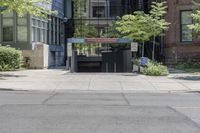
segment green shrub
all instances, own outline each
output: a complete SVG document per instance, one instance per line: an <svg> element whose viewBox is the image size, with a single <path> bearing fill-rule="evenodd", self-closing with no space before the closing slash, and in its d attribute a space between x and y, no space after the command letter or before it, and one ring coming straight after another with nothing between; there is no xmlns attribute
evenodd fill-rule
<svg viewBox="0 0 200 133"><path fill-rule="evenodd" d="M8 46L1 46L0 44L0 71L7 71L12 70L19 69L21 64L22 56L20 51L15 49L16 48L12 48Z"/></svg>
<svg viewBox="0 0 200 133"><path fill-rule="evenodd" d="M187 61L181 62L175 65L176 70L177 69L181 69L182 71L182 69L193 68L200 68L200 62L196 62L189 60L185 60Z"/></svg>
<svg viewBox="0 0 200 133"><path fill-rule="evenodd" d="M155 62L151 61L149 61L149 62L146 67L145 67L143 72L145 75L154 76L166 76L170 73L169 72L166 66L165 66L160 63Z"/></svg>

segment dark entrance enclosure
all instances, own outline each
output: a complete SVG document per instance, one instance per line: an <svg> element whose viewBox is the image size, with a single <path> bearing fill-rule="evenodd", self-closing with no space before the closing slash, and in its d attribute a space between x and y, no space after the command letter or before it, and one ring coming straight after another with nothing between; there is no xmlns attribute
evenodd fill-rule
<svg viewBox="0 0 200 133"><path fill-rule="evenodd" d="M102 58L100 57L89 57L80 56L76 57L78 58L77 62L78 68L77 67L77 72L102 72Z"/></svg>
<svg viewBox="0 0 200 133"><path fill-rule="evenodd" d="M131 14L136 11L143 11L147 14L151 8L151 3L156 0L77 0L73 0L70 5L71 15L65 25L65 37L70 38L74 37L79 38L81 37L86 38L97 37L95 38L110 37L116 37L113 33L113 25L118 19L124 15L129 14ZM156 51L157 55L156 56L158 60L163 54L163 38L157 38L157 42L160 42L161 45L156 45ZM145 47L145 57L151 57L152 55L152 49L153 45L150 40L150 42L146 42ZM141 50L137 52L138 57L142 55L142 51ZM162 0L157 0L155 1L159 2ZM82 66L82 63L79 65ZM162 57L160 60L163 59Z"/></svg>
<svg viewBox="0 0 200 133"><path fill-rule="evenodd" d="M121 51L114 52L102 53L102 72L131 72L132 68L131 65L131 61L132 55L130 50L119 50Z"/></svg>
<svg viewBox="0 0 200 133"><path fill-rule="evenodd" d="M108 44L121 44L121 46L129 46L129 44L133 42L133 40L124 38L72 38L68 39L68 64L72 65L68 65L71 72L131 72L132 70L132 63L131 61L132 57L132 53L129 47L125 49L120 49L117 47L113 48ZM99 49L98 54L94 55L87 55L82 53L78 50L76 49L75 45L76 43L80 47L83 45L93 45L97 43L101 45L101 47L97 49Z"/></svg>

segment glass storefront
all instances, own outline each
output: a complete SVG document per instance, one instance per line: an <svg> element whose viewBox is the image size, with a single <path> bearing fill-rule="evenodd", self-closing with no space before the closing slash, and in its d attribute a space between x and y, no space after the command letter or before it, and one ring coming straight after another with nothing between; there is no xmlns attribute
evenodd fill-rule
<svg viewBox="0 0 200 133"><path fill-rule="evenodd" d="M120 17L126 14L130 14L138 10L144 10L144 6L147 11L149 2L148 0L83 0L77 0L73 2L73 18L69 21L73 24L68 24L71 26L66 30L70 30L74 32L73 38L74 37L91 37L91 33L89 34L85 34L87 30L92 31L95 32L94 36L95 37L101 37L109 34L109 30L112 26L114 21L116 21ZM94 31L94 30L94 28L97 30L95 31Z"/></svg>

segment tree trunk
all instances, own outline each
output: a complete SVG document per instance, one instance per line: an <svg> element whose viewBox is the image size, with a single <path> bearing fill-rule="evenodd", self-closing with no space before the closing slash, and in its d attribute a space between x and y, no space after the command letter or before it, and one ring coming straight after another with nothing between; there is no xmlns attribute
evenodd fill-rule
<svg viewBox="0 0 200 133"><path fill-rule="evenodd" d="M156 43L155 45L156 41L156 38L154 34L153 46L152 55L152 59L154 62L155 58L155 47Z"/></svg>
<svg viewBox="0 0 200 133"><path fill-rule="evenodd" d="M145 44L143 40L142 51L142 57L144 57L144 52Z"/></svg>

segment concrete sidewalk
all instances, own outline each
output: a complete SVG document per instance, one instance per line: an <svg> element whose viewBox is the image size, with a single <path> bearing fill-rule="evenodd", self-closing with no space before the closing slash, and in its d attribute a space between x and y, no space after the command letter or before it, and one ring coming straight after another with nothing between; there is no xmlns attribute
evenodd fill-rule
<svg viewBox="0 0 200 133"><path fill-rule="evenodd" d="M154 77L134 74L132 73L75 73L73 74L61 69L52 69L48 70L27 70L11 72L0 72L0 90L29 90L33 91L33 90L61 92L64 91L73 91L77 90L90 91L113 91L113 90L121 92L128 91L187 91L200 91L200 76L196 76L191 74L171 74L167 77Z"/></svg>

